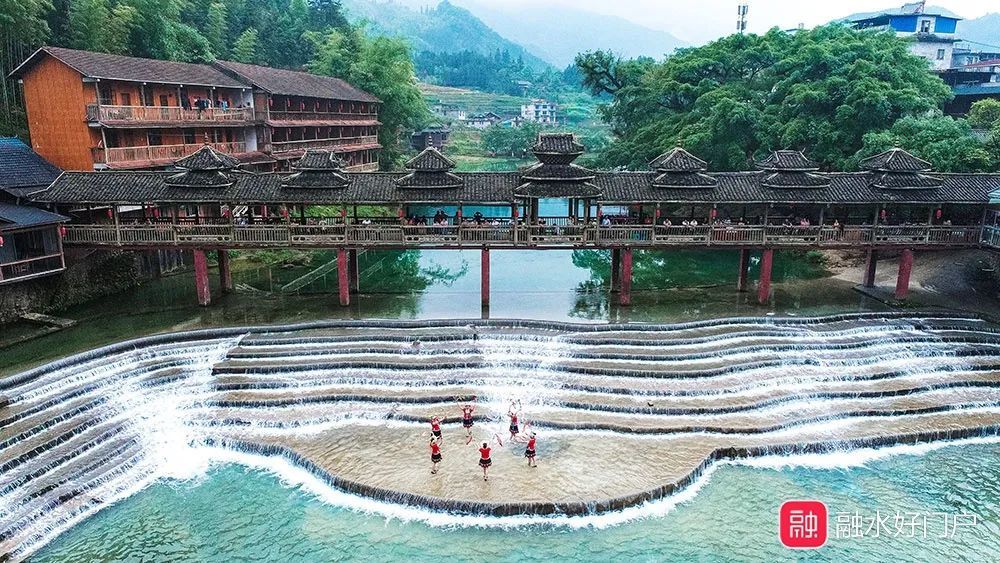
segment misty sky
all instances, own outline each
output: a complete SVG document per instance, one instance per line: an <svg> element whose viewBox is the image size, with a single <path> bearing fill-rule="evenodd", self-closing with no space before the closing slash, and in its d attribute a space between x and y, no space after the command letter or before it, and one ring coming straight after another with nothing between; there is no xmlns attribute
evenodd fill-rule
<svg viewBox="0 0 1000 563"><path fill-rule="evenodd" d="M698 44L735 32L736 10L739 0L487 0L494 7L508 7L513 11L529 9L533 6L547 4L575 6L595 12L616 15L648 27L667 31L689 43ZM749 27L750 32L764 32L771 27L794 28L801 24L810 27L856 12L871 11L902 6L905 0L743 0L750 4ZM966 18L975 18L990 12L1000 12L1000 0L936 0L927 3L948 9ZM408 4L437 4L432 0L402 0ZM451 0L458 5L462 5L462 0Z"/></svg>

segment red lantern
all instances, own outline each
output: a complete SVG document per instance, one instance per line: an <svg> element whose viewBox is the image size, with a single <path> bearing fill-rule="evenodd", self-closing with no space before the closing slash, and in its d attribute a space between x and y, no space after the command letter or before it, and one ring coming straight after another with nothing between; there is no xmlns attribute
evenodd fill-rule
<svg viewBox="0 0 1000 563"><path fill-rule="evenodd" d="M107 216L108 218L112 218L113 216L113 210L110 208L108 208L107 211Z"/></svg>
<svg viewBox="0 0 1000 563"><path fill-rule="evenodd" d="M268 208L266 205L262 205L261 208L261 215L264 219L268 217Z"/></svg>
<svg viewBox="0 0 1000 563"><path fill-rule="evenodd" d="M717 209L713 208L710 212L710 217L713 221L717 216Z"/></svg>
<svg viewBox="0 0 1000 563"><path fill-rule="evenodd" d="M0 247L3 247L4 245L4 239L2 235L0 235Z"/></svg>
<svg viewBox="0 0 1000 563"><path fill-rule="evenodd" d="M65 237L67 233L67 229L64 225L60 225L59 232L61 238Z"/></svg>
<svg viewBox="0 0 1000 563"><path fill-rule="evenodd" d="M597 207L597 217L600 218L603 216L603 211L601 206L599 204Z"/></svg>
<svg viewBox="0 0 1000 563"><path fill-rule="evenodd" d="M274 105L274 99L269 97L268 102L269 107L273 107Z"/></svg>
<svg viewBox="0 0 1000 563"><path fill-rule="evenodd" d="M880 216L882 220L885 220L887 216L887 211L884 209L882 209L880 213Z"/></svg>
<svg viewBox="0 0 1000 563"><path fill-rule="evenodd" d="M404 211L401 207L397 209L398 218L402 219L404 216Z"/></svg>
<svg viewBox="0 0 1000 563"><path fill-rule="evenodd" d="M461 219L462 215L462 213L461 209L460 209L456 211L455 218L457 219Z"/></svg>
<svg viewBox="0 0 1000 563"><path fill-rule="evenodd" d="M942 215L942 208L941 210L940 208L935 211L935 218L937 219L941 219Z"/></svg>
<svg viewBox="0 0 1000 563"><path fill-rule="evenodd" d="M515 219L519 217L519 209L515 207L513 210L513 218L515 218Z"/></svg>
<svg viewBox="0 0 1000 563"><path fill-rule="evenodd" d="M283 218L287 219L289 216L289 211L286 207L282 206L281 209L281 214Z"/></svg>
<svg viewBox="0 0 1000 563"><path fill-rule="evenodd" d="M655 212L655 217L658 218L661 216L661 211L660 209L656 209Z"/></svg>
<svg viewBox="0 0 1000 563"><path fill-rule="evenodd" d="M153 217L159 219L161 215L160 209L154 207L153 210Z"/></svg>

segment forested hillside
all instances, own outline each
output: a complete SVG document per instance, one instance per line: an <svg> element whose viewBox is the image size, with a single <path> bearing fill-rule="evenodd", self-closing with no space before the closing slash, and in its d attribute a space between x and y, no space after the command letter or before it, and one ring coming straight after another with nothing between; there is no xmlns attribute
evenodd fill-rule
<svg viewBox="0 0 1000 563"><path fill-rule="evenodd" d="M0 32L5 38L3 57L4 75L34 49L44 44L142 57L204 63L217 58L302 70L339 77L379 97L384 102L380 140L385 147L383 165L398 163L407 133L425 122L429 113L416 85L411 49L403 39L366 35L361 27L349 23L338 0L0 0ZM0 133L25 135L23 110L16 85L7 79L2 93L3 111Z"/></svg>

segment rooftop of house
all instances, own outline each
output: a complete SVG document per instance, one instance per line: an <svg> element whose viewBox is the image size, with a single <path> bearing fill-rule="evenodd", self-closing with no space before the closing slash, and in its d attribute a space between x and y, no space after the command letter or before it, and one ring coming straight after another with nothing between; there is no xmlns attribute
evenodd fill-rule
<svg viewBox="0 0 1000 563"><path fill-rule="evenodd" d="M52 183L60 174L61 170L44 159L19 139L11 137L0 137L0 189L16 198L23 198L33 193L44 189Z"/></svg>
<svg viewBox="0 0 1000 563"><path fill-rule="evenodd" d="M69 218L37 208L28 206L0 203L0 231L4 231L51 225L61 223L69 220Z"/></svg>

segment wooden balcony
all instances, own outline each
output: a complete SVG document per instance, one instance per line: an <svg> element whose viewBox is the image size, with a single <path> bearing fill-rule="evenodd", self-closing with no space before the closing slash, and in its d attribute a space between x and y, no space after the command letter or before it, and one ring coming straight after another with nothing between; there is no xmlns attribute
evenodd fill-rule
<svg viewBox="0 0 1000 563"><path fill-rule="evenodd" d="M200 110L169 106L116 106L89 104L87 108L87 121L95 123L100 123L111 126L129 126L142 127L162 125L173 126L208 124L217 126L250 124L254 119L253 108L211 108Z"/></svg>
<svg viewBox="0 0 1000 563"><path fill-rule="evenodd" d="M311 121L350 122L377 122L379 116L374 113L319 112L309 111L278 111L270 110L266 117L271 121L309 122Z"/></svg>
<svg viewBox="0 0 1000 563"><path fill-rule="evenodd" d="M52 254L44 256L12 262L0 264L0 285L26 280L56 273L63 271L65 267L62 254Z"/></svg>
<svg viewBox="0 0 1000 563"><path fill-rule="evenodd" d="M344 137L340 138L318 139L309 139L286 141L272 141L272 152L276 153L296 151L302 151L308 149L328 149L337 147L364 146L378 145L378 137L374 135L372 136Z"/></svg>
<svg viewBox="0 0 1000 563"><path fill-rule="evenodd" d="M250 225L186 224L68 225L64 243L77 246L162 247L167 246L245 248L325 248L343 246L402 248L437 247L475 247L528 248L537 247L602 248L621 246L653 248L711 247L730 248L752 247L785 248L921 248L974 247L988 243L983 226L854 226L837 229L830 227L735 226L729 227L712 226L682 227L568 225L517 225L509 223L498 225L418 226L391 224L348 224L312 225L284 224Z"/></svg>
<svg viewBox="0 0 1000 563"><path fill-rule="evenodd" d="M92 148L92 155L95 164L118 165L137 165L135 166L166 164L192 154L204 146L203 142L192 144L139 146L133 147ZM209 145L222 152L230 154L246 153L246 145L242 142L227 142L225 143L210 143Z"/></svg>

